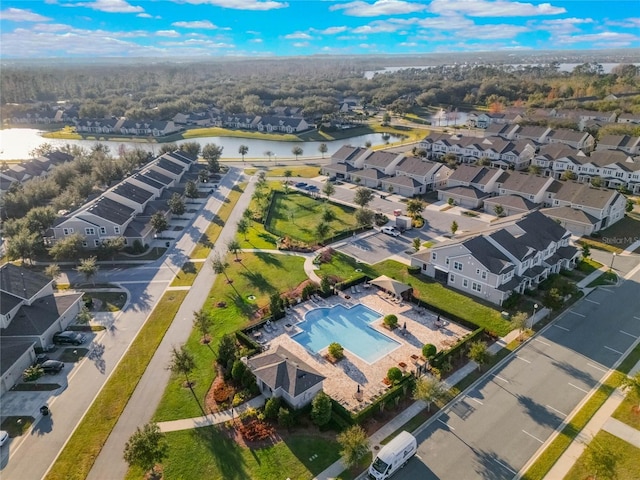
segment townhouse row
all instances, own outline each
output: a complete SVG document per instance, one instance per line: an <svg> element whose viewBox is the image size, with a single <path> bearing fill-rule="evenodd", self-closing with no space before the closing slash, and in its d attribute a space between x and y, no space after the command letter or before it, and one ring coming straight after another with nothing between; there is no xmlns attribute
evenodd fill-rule
<svg viewBox="0 0 640 480"><path fill-rule="evenodd" d="M574 234L579 236L588 235L610 226L625 217L626 197L615 190L594 187L590 184L573 181L562 181L551 177L476 165L461 165L447 178L447 186L437 190L439 200L473 210L482 209L487 213L499 216L507 216L521 214L541 209L546 214Z"/></svg>
<svg viewBox="0 0 640 480"><path fill-rule="evenodd" d="M74 211L56 219L51 229L46 233L45 240L46 244L52 244L70 235L79 233L84 237L83 246L88 249L99 248L106 239L122 237L126 245L132 246L137 241L143 245L148 244L154 238L155 232L151 224L151 218L155 212L162 212L165 216L169 216L167 202L173 193L183 191L177 186L188 180L196 180L198 167L194 156L180 150L163 154L132 175L107 190L98 197Z"/></svg>
<svg viewBox="0 0 640 480"><path fill-rule="evenodd" d="M580 256L578 249L570 244L571 233L553 220L539 211L535 211L512 219L506 219L496 223L489 229L444 242L413 255L411 259L411 264L420 268L421 273L437 280L448 286L495 304L500 305L514 293L523 293L529 289L534 289L552 274L558 273L563 269L570 269L574 268Z"/></svg>
<svg viewBox="0 0 640 480"><path fill-rule="evenodd" d="M4 164L0 170L0 192L5 192L9 190L12 185L22 183L35 178L46 177L52 169L59 165L74 160L73 156L60 151L54 151L31 160L22 162L18 164Z"/></svg>

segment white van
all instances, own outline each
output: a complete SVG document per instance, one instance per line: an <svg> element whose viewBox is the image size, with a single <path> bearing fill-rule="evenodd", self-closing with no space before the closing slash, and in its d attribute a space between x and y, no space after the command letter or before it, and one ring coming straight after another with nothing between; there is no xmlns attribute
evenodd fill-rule
<svg viewBox="0 0 640 480"><path fill-rule="evenodd" d="M385 446L382 448L375 458L368 471L368 478L372 480L382 480L387 479L392 476L395 472L405 466L408 461L417 452L417 442L414 436L404 430L399 434Z"/></svg>

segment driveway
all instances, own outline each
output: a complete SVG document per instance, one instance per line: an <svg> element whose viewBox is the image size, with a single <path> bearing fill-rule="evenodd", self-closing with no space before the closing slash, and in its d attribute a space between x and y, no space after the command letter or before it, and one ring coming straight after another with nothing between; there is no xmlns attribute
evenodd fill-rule
<svg viewBox="0 0 640 480"><path fill-rule="evenodd" d="M488 375L463 393L455 404L448 407L423 427L417 435L419 445L418 456L398 475L399 479L431 479L446 478L481 479L512 479L521 470L551 436L631 349L640 342L640 318L637 307L640 276L640 267L636 267L625 281L617 288L598 288L567 311Z"/></svg>

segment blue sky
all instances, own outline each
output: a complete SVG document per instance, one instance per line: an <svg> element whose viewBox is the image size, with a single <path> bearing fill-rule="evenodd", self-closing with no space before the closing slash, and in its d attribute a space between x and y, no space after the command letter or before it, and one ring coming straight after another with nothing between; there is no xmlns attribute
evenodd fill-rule
<svg viewBox="0 0 640 480"><path fill-rule="evenodd" d="M1 0L0 5L0 54L2 58L101 57L233 56L237 57L270 56L385 54L415 54L437 52L562 49L594 49L640 47L640 2L607 0L537 1L487 0L366 0L344 1L318 0L73 0Z"/></svg>

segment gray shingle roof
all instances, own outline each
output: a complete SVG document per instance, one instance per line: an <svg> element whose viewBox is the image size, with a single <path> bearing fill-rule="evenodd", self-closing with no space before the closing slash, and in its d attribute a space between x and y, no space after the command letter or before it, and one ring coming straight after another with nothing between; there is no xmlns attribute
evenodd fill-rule
<svg viewBox="0 0 640 480"><path fill-rule="evenodd" d="M105 197L101 197L85 211L86 213L90 213L117 225L123 226L132 216L134 212L134 209L115 201ZM77 217L82 218L82 213Z"/></svg>
<svg viewBox="0 0 640 480"><path fill-rule="evenodd" d="M595 208L602 209L611 203L615 202L616 197L621 194L614 190L591 187L590 184L580 183L573 181L567 181L562 183L554 198L560 201L573 203L571 204Z"/></svg>
<svg viewBox="0 0 640 480"><path fill-rule="evenodd" d="M48 285L52 280L43 274L19 267L10 263L6 263L0 267L0 290L8 293L22 299L30 299Z"/></svg>
<svg viewBox="0 0 640 480"><path fill-rule="evenodd" d="M416 157L407 157L400 161L395 170L408 174L421 176L423 177L430 173L434 168L436 166L441 165L430 161L421 159Z"/></svg>
<svg viewBox="0 0 640 480"><path fill-rule="evenodd" d="M331 156L332 160L343 162L349 161L353 160L366 151L366 149L361 147L355 147L348 145L344 145L337 151Z"/></svg>
<svg viewBox="0 0 640 480"><path fill-rule="evenodd" d="M163 184L165 186L169 185L173 180L173 179L153 169L150 169L142 172L142 176L148 177L159 183Z"/></svg>
<svg viewBox="0 0 640 480"><path fill-rule="evenodd" d="M71 293L73 294L55 295L49 295L38 299L30 306L25 305L20 308L8 327L3 330L3 335L10 336L25 336L40 335L47 331L51 326L66 311L75 303L81 300L83 293Z"/></svg>
<svg viewBox="0 0 640 480"><path fill-rule="evenodd" d="M15 363L19 359L28 351L35 342L33 340L13 338L2 336L0 336L0 376L4 377L4 375Z"/></svg>
<svg viewBox="0 0 640 480"><path fill-rule="evenodd" d="M541 211L546 215L554 219L565 220L572 222L575 222L587 225L596 225L599 220L593 216L581 210L572 208L567 206L559 207L544 209Z"/></svg>
<svg viewBox="0 0 640 480"><path fill-rule="evenodd" d="M121 183L112 189L113 192L123 197L133 201L139 204L143 204L144 203L154 196L153 192L143 188L137 186L127 181L121 182Z"/></svg>
<svg viewBox="0 0 640 480"><path fill-rule="evenodd" d="M454 187L446 188L437 190L444 193L454 195L461 197L476 199L481 199L490 196L490 194L482 191L474 187L460 186L456 186Z"/></svg>
<svg viewBox="0 0 640 480"><path fill-rule="evenodd" d="M566 229L553 220L538 211L534 211L517 221L516 225L526 233L516 238L537 250L544 251L553 242L559 242L568 233Z"/></svg>
<svg viewBox="0 0 640 480"><path fill-rule="evenodd" d="M164 158L161 158L155 162L155 166L162 169L178 175L182 174L185 168L182 168L173 162Z"/></svg>
<svg viewBox="0 0 640 480"><path fill-rule="evenodd" d="M497 274L503 274L513 269L514 266L510 260L483 236L478 236L471 239L464 241L463 244L470 252L474 257L479 262L492 273Z"/></svg>
<svg viewBox="0 0 640 480"><path fill-rule="evenodd" d="M535 254L534 250L521 242L508 231L505 229L501 229L488 236L493 239L512 255L516 258L522 261Z"/></svg>
<svg viewBox="0 0 640 480"><path fill-rule="evenodd" d="M384 168L391 164L395 160L398 155L396 154L383 151L375 151L365 158L364 163L370 167L375 167Z"/></svg>
<svg viewBox="0 0 640 480"><path fill-rule="evenodd" d="M281 388L294 398L321 382L326 378L320 374L283 347L279 346L275 352L268 352L257 355L248 359L247 362L253 372L257 377L274 390L278 388Z"/></svg>
<svg viewBox="0 0 640 480"><path fill-rule="evenodd" d="M23 302L23 299L4 291L0 291L0 314L5 315L17 306Z"/></svg>
<svg viewBox="0 0 640 480"><path fill-rule="evenodd" d="M529 211L534 209L538 207L538 204L537 204L517 195L503 195L489 198L485 200L485 204L494 205L500 205L513 208L519 209L523 212Z"/></svg>
<svg viewBox="0 0 640 480"><path fill-rule="evenodd" d="M158 190L162 189L165 185L155 180L149 176L144 174L138 173L137 173L130 178L135 179Z"/></svg>
<svg viewBox="0 0 640 480"><path fill-rule="evenodd" d="M538 175L533 175L523 172L510 172L508 177L502 184L501 188L519 193L534 195L539 193L549 181L549 177L545 177Z"/></svg>

